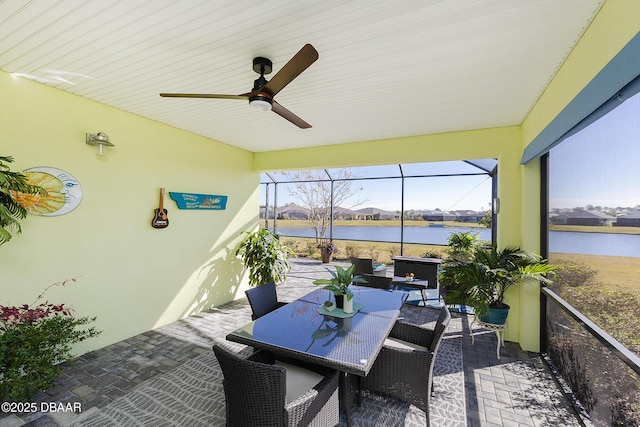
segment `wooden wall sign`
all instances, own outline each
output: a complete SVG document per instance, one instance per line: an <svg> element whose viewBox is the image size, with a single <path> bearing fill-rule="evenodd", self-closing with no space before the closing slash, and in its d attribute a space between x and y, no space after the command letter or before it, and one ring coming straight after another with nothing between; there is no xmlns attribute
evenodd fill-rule
<svg viewBox="0 0 640 427"><path fill-rule="evenodd" d="M175 201L179 209L198 209L221 210L226 210L227 196L215 195L197 194L191 193L169 192L171 199Z"/></svg>

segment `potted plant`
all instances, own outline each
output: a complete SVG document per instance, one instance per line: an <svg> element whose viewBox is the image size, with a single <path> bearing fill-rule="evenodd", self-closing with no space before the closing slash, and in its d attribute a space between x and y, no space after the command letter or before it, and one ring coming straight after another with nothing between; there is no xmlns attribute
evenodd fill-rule
<svg viewBox="0 0 640 427"><path fill-rule="evenodd" d="M348 313L348 307L353 305L353 295L349 287L353 283L367 283L366 279L361 276L354 276L355 265L352 265L346 269L336 265L336 271L328 270L332 274L332 279L317 279L313 281L313 285L324 285L323 289L331 291L335 298L337 308L343 309L344 312Z"/></svg>
<svg viewBox="0 0 640 427"><path fill-rule="evenodd" d="M320 250L321 258L323 263L328 263L332 261L333 254L338 252L338 249L331 239L328 241L324 240L317 246Z"/></svg>
<svg viewBox="0 0 640 427"><path fill-rule="evenodd" d="M14 199L14 194L19 193L30 194L43 196L47 194L46 190L39 186L28 184L26 175L19 172L12 172L7 164L13 162L13 158L9 156L0 156L0 246L10 240L12 236L8 229L15 229L18 234L22 231L18 220L24 219L27 214L27 210Z"/></svg>
<svg viewBox="0 0 640 427"><path fill-rule="evenodd" d="M549 265L538 255L530 251L526 251L514 246L510 246L501 250L493 246L488 248L475 243L463 256L453 257L446 260L440 276L440 284L446 291L444 297L446 304L462 304L473 307L475 313L481 321L493 324L505 324L510 306L504 302L507 290L519 282L523 281L532 280L538 283L551 283L547 275L553 273L554 267ZM460 251L452 250L455 254L460 255Z"/></svg>
<svg viewBox="0 0 640 427"><path fill-rule="evenodd" d="M248 235L241 241L236 249L236 255L241 257L245 265L249 270L249 283L252 287L271 282L279 283L283 283L291 267L288 259L290 255L294 255L292 250L286 246L282 244L278 235L269 231L268 229L260 229L259 231L253 232L244 232Z"/></svg>
<svg viewBox="0 0 640 427"><path fill-rule="evenodd" d="M336 306L335 302L330 300L328 300L323 303L323 305L324 309L329 312L335 310Z"/></svg>

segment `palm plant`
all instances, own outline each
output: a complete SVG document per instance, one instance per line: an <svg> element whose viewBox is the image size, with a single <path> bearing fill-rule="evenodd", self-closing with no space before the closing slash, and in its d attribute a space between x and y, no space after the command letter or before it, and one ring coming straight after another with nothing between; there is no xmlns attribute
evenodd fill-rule
<svg viewBox="0 0 640 427"><path fill-rule="evenodd" d="M509 308L505 301L505 295L508 289L521 281L531 280L546 284L551 282L547 275L554 273L554 267L549 265L538 255L530 251L526 251L514 246L510 246L500 250L495 247L485 248L476 245L471 251L467 259L449 259L445 262L440 278L440 284L446 289L445 300L446 304L463 304L473 307L476 314L483 317L488 314L491 308Z"/></svg>
<svg viewBox="0 0 640 427"><path fill-rule="evenodd" d="M39 186L28 184L26 175L18 172L11 172L8 163L13 162L13 158L9 156L0 156L0 246L10 240L12 236L9 230L14 229L17 233L21 233L21 227L19 221L27 216L27 211L24 207L17 203L12 194L18 193L47 195L46 190Z"/></svg>

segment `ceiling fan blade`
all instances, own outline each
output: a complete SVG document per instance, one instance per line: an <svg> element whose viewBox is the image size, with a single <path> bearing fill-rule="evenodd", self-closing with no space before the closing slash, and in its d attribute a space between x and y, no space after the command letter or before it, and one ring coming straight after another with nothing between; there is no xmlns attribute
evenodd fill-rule
<svg viewBox="0 0 640 427"><path fill-rule="evenodd" d="M308 123L287 109L277 102L273 101L272 104L272 111L289 121L300 128L305 129L313 127Z"/></svg>
<svg viewBox="0 0 640 427"><path fill-rule="evenodd" d="M259 90L269 93L274 96L318 59L319 55L315 48L310 44L306 44L303 48L290 59L268 82L264 87Z"/></svg>
<svg viewBox="0 0 640 427"><path fill-rule="evenodd" d="M159 95L162 97L166 97L189 98L206 98L229 99L239 99L246 100L249 98L248 94L238 95L211 94L197 94L175 93L160 93Z"/></svg>

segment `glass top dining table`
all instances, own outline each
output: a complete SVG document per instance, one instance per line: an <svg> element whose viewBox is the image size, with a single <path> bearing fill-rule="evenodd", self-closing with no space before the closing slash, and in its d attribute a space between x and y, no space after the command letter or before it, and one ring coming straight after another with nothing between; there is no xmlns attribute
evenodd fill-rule
<svg viewBox="0 0 640 427"><path fill-rule="evenodd" d="M322 314L318 311L325 300L334 299L331 292L320 288L255 320L227 335L226 339L285 356L328 367L359 376L366 376L373 364L383 344L400 313L400 309L407 298L408 293L403 291L384 290L355 286L350 286L355 301L363 306L351 317L344 318Z"/></svg>

